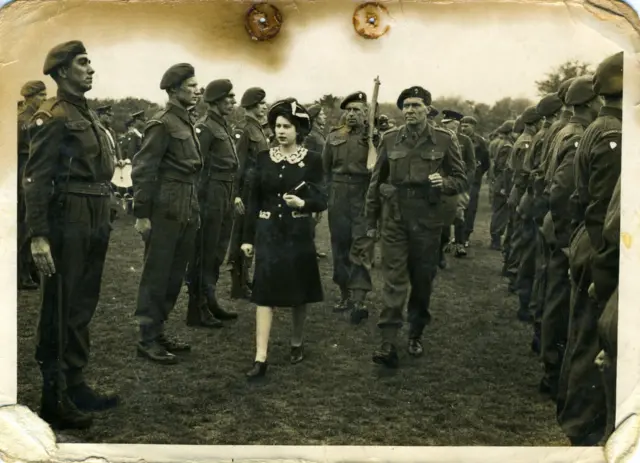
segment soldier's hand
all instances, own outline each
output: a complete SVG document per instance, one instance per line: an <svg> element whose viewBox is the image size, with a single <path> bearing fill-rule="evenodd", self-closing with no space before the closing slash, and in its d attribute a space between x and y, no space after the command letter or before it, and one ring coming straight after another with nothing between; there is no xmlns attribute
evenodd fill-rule
<svg viewBox="0 0 640 463"><path fill-rule="evenodd" d="M305 201L298 197L298 196L290 194L286 194L282 196L288 206L295 209L300 209L304 207Z"/></svg>
<svg viewBox="0 0 640 463"><path fill-rule="evenodd" d="M428 177L430 181L432 187L437 188L441 188L443 184L443 180L442 176L438 173L434 173L436 174L433 174Z"/></svg>
<svg viewBox="0 0 640 463"><path fill-rule="evenodd" d="M596 298L595 284L593 282L589 285L588 290L588 295L590 298L595 300Z"/></svg>
<svg viewBox="0 0 640 463"><path fill-rule="evenodd" d="M366 233L367 237L375 239L377 236L377 229L373 228L372 229L368 229Z"/></svg>
<svg viewBox="0 0 640 463"><path fill-rule="evenodd" d="M249 258L253 256L253 251L254 253L253 246L253 245L246 243L241 245L241 249L245 256Z"/></svg>
<svg viewBox="0 0 640 463"><path fill-rule="evenodd" d="M147 240L151 231L151 223L150 219L146 218L137 219L135 225L136 230L141 236L144 241L148 241Z"/></svg>
<svg viewBox="0 0 640 463"><path fill-rule="evenodd" d="M506 190L504 189L500 189L499 192L500 195L505 196L506 196Z"/></svg>
<svg viewBox="0 0 640 463"><path fill-rule="evenodd" d="M40 272L48 277L52 276L56 271L51 252L50 245L47 238L43 237L33 237L31 241L31 251L34 262Z"/></svg>
<svg viewBox="0 0 640 463"><path fill-rule="evenodd" d="M239 215L244 215L245 213L245 208L242 200L239 196L234 199L234 203L236 211Z"/></svg>

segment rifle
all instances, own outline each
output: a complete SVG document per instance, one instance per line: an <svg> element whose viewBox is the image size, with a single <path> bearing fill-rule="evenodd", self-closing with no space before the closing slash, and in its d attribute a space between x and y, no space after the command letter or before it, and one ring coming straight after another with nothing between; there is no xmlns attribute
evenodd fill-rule
<svg viewBox="0 0 640 463"><path fill-rule="evenodd" d="M380 84L380 82L378 75L374 80L374 87L369 114L368 128L368 132L367 136L368 140L369 148L367 160L367 169L371 172L376 164L377 156L377 151L373 139L375 125L375 121L377 109L378 92Z"/></svg>

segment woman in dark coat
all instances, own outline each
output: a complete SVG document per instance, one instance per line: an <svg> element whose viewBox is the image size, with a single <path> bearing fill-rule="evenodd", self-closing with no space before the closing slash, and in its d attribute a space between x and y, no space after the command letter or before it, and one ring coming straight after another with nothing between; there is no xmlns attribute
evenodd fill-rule
<svg viewBox="0 0 640 463"><path fill-rule="evenodd" d="M301 145L311 128L309 112L292 98L274 103L268 114L268 123L275 136L276 146L257 155L257 163L251 183L242 249L249 258L255 254L254 280L251 299L256 305L256 355L253 368L246 374L250 378L265 376L267 366L267 351L274 307L292 307L293 330L291 342L291 363L297 363L303 359L303 331L307 304L323 301L323 293L314 242L314 221L312 214L324 211L327 207L327 198L323 182L323 168L320 154L308 150Z"/></svg>

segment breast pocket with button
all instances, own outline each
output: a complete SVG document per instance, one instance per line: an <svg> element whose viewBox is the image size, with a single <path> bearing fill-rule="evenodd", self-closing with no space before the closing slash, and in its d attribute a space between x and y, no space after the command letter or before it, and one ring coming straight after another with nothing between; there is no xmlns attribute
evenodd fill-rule
<svg viewBox="0 0 640 463"><path fill-rule="evenodd" d="M195 148L193 138L191 132L185 129L186 130L179 130L173 131L169 133L170 137L170 149L178 158L183 159L189 158L191 153L195 152Z"/></svg>
<svg viewBox="0 0 640 463"><path fill-rule="evenodd" d="M421 183L429 181L429 176L439 171L441 166L444 155L444 152L432 150L422 152L417 156L411 156L411 181Z"/></svg>
<svg viewBox="0 0 640 463"><path fill-rule="evenodd" d="M409 168L408 155L407 151L395 150L388 153L390 179L391 183L395 183L408 180L410 171Z"/></svg>
<svg viewBox="0 0 640 463"><path fill-rule="evenodd" d="M80 154L83 157L92 158L98 155L100 151L100 145L95 132L94 131L91 122L86 120L78 120L74 121L70 121L65 124L68 131L69 135L72 140L70 144L66 146L62 146L63 149L68 149L70 145L74 153L68 153L72 156L76 156Z"/></svg>

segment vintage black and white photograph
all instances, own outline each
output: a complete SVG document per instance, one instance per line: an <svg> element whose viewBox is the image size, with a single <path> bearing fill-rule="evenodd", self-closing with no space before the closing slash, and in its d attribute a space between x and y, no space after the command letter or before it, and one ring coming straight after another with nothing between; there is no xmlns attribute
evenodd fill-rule
<svg viewBox="0 0 640 463"><path fill-rule="evenodd" d="M16 234L6 253L15 257L17 352L17 400L51 428L59 443L190 445L603 447L617 426L618 322L621 247L631 247L632 235L621 233L622 166L630 173L636 165L622 160L627 136L627 99L629 65L637 66L633 41L581 6L518 4L289 3L152 3L80 2L73 5L27 7L19 0L3 7L2 15L24 7L25 40L16 39L1 71L13 85L3 85L4 104L17 105L17 140L5 150L15 149Z"/></svg>

